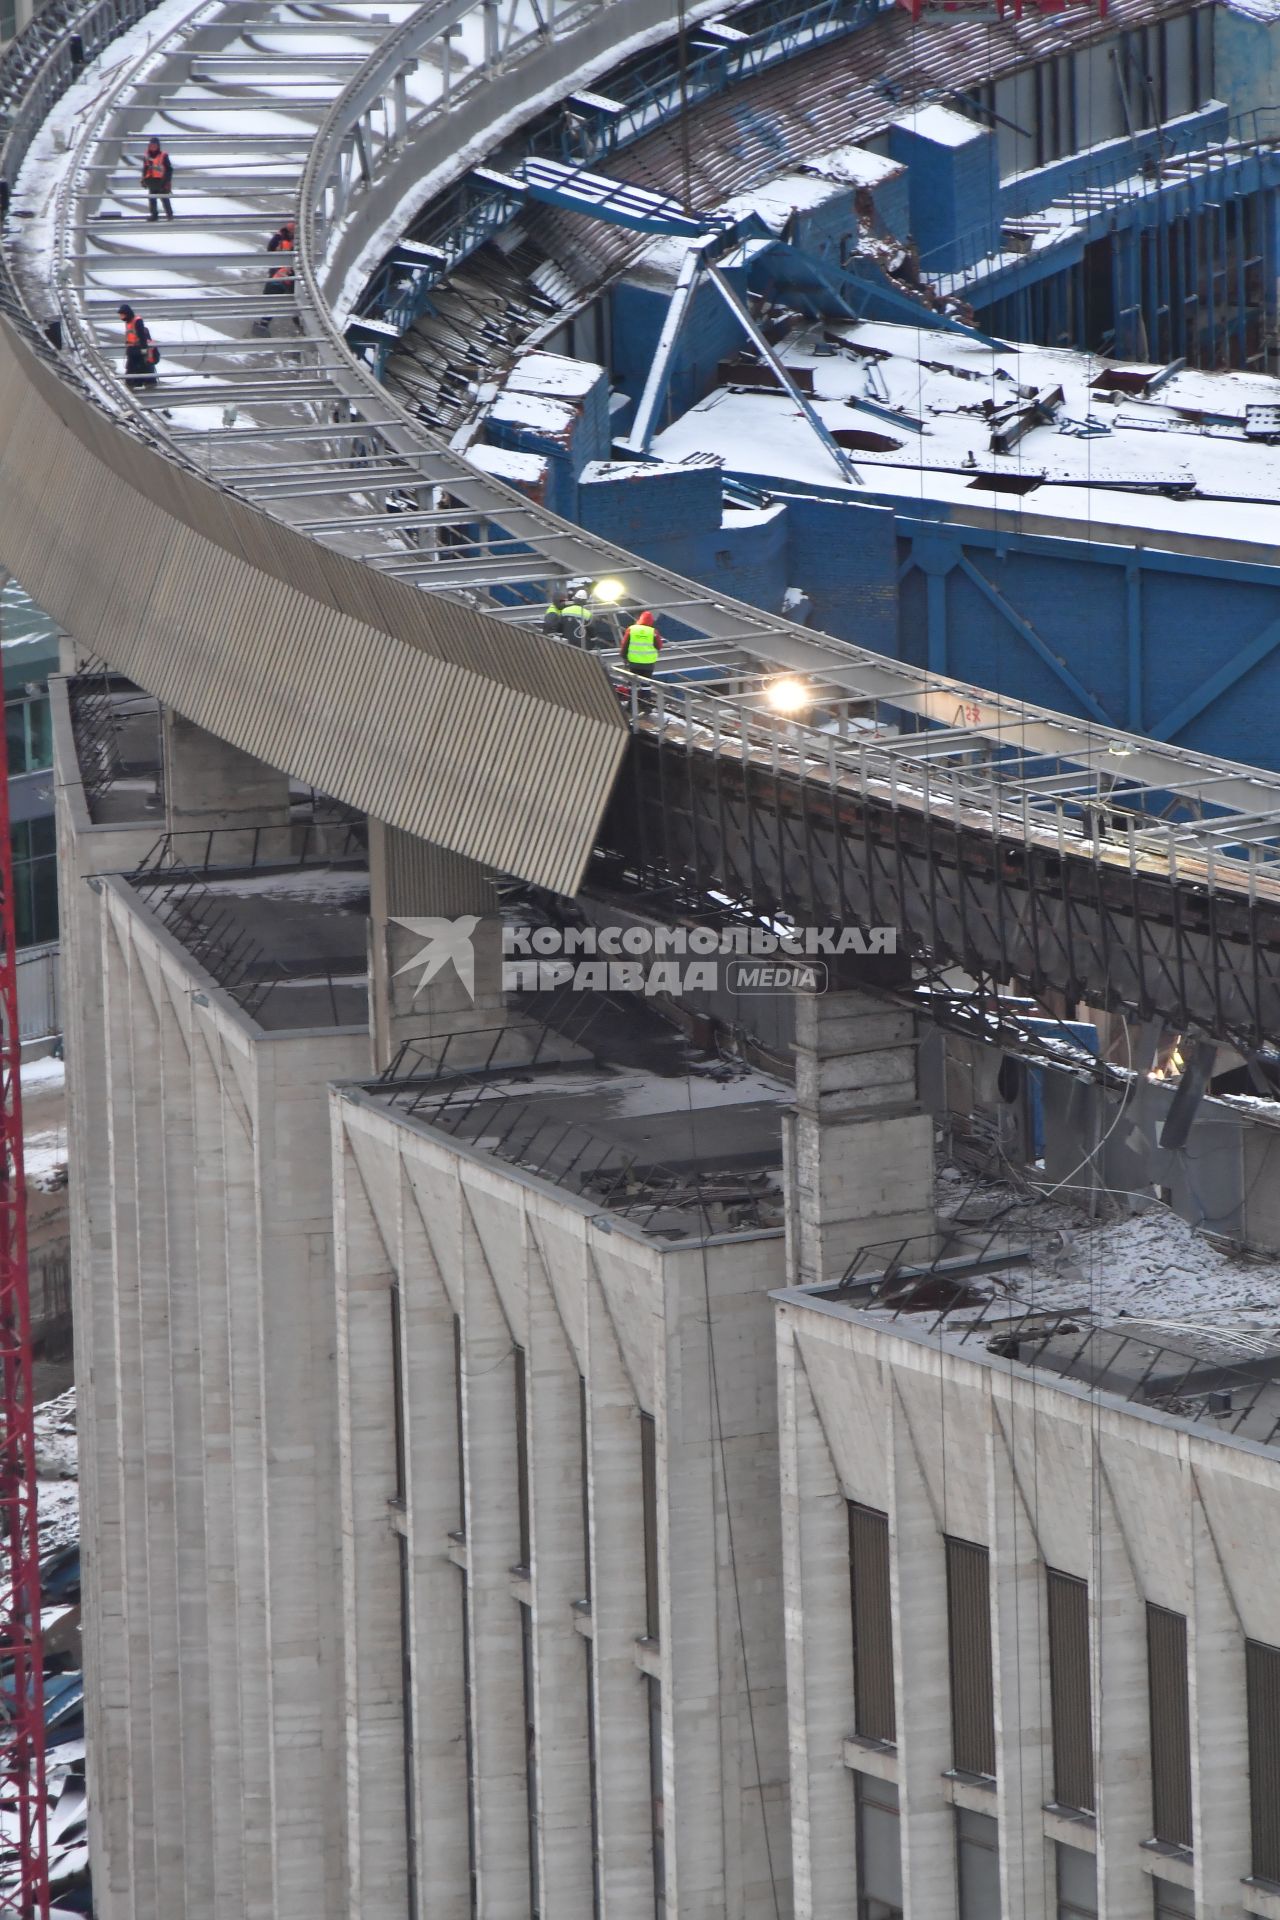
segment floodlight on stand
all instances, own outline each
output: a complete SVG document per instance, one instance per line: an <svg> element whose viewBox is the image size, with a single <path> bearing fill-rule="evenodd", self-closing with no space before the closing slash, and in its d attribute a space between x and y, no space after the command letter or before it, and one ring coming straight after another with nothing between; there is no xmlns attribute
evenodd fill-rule
<svg viewBox="0 0 1280 1920"><path fill-rule="evenodd" d="M623 599L627 590L624 582L614 577L607 577L596 582L592 590L592 598L605 605L615 605Z"/></svg>
<svg viewBox="0 0 1280 1920"><path fill-rule="evenodd" d="M811 696L810 690L804 681L793 676L783 676L766 684L764 691L765 700L772 710L782 715L793 716L801 712L810 704Z"/></svg>

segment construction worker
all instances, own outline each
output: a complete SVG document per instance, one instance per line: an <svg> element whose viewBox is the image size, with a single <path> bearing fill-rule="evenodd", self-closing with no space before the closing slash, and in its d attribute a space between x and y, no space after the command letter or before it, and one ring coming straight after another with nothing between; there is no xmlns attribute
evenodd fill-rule
<svg viewBox="0 0 1280 1920"><path fill-rule="evenodd" d="M557 636L563 632L562 624L564 604L570 597L568 588L561 584L551 594L543 616L543 632L548 635Z"/></svg>
<svg viewBox="0 0 1280 1920"><path fill-rule="evenodd" d="M152 136L143 157L141 175L141 182L149 196L149 220L156 223L159 218L159 208L162 203L167 217L171 221L174 217L171 195L173 172L171 160L157 137Z"/></svg>
<svg viewBox="0 0 1280 1920"><path fill-rule="evenodd" d="M586 646L588 625L590 614L586 602L587 591L585 583L575 581L569 589L566 603L560 609L560 633L570 644L581 647Z"/></svg>
<svg viewBox="0 0 1280 1920"><path fill-rule="evenodd" d="M620 650L625 664L630 672L641 678L652 678L663 644L651 611L645 610L623 633Z"/></svg>
<svg viewBox="0 0 1280 1920"><path fill-rule="evenodd" d="M277 266L271 270L263 288L264 295L292 298L295 286L294 268L290 257L295 249L296 222L289 218L269 237L267 251L273 253L278 252L285 256ZM272 317L266 314L253 322L254 335L266 336L271 333ZM301 318L295 313L293 317L295 329L300 333L304 330Z"/></svg>
<svg viewBox="0 0 1280 1920"><path fill-rule="evenodd" d="M122 303L117 310L125 328L125 378L127 386L132 389L153 389L159 384L154 368L160 359L159 350L154 344L146 324L130 305Z"/></svg>

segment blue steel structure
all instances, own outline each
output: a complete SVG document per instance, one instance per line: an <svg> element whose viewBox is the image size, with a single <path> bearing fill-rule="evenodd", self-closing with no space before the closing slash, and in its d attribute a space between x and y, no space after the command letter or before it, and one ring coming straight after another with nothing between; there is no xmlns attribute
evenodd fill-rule
<svg viewBox="0 0 1280 1920"><path fill-rule="evenodd" d="M845 37L893 6L896 0L818 0L818 4L795 4L795 0L764 0L762 5L736 15L735 31L742 36L722 45L705 46L695 34L684 65L671 46L624 64L608 79L609 94L581 96L528 132L523 157L553 159L584 170L732 86L795 55ZM348 326L349 343L364 354L380 380L394 342L431 309L431 291L465 260L504 229L520 210L521 197L479 169L436 206L411 243L397 245L370 281Z"/></svg>

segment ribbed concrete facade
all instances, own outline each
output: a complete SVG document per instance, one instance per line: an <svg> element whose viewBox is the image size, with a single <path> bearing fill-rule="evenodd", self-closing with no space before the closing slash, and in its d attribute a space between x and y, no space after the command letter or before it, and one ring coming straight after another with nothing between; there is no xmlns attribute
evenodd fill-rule
<svg viewBox="0 0 1280 1920"><path fill-rule="evenodd" d="M789 1912L780 1559L775 1498L776 1430L767 1290L784 1257L780 1233L667 1250L578 1200L384 1110L372 1095L334 1094L334 1169L338 1258L339 1392L347 1644L358 1649L345 1697L352 1826L350 1912L381 1920L416 1911L465 1915L472 1875L478 1912L494 1920L550 1915L749 1917ZM412 1797L416 1847L405 1848L405 1791ZM708 1305L714 1332L714 1375L707 1342Z"/></svg>
<svg viewBox="0 0 1280 1920"><path fill-rule="evenodd" d="M1080 1914L1123 1920L1187 1913L1214 1920L1280 1913L1280 1894L1261 1864L1278 1837L1268 1756L1280 1734L1280 1703L1262 1679L1280 1647L1280 1598L1271 1568L1280 1511L1280 1452L1151 1410L1141 1413L973 1348L969 1358L936 1336L936 1312L888 1324L798 1291L778 1296L781 1467L796 1914L814 1920L840 1912L934 1920L1064 1920ZM865 1629L868 1585L883 1577L891 1647ZM883 1532L883 1555L851 1553L850 1505ZM963 1745L985 1713L992 1745L979 1766ZM978 1568L977 1607L966 1612L963 1567ZM882 1680L891 1688L891 1720L879 1698Z"/></svg>

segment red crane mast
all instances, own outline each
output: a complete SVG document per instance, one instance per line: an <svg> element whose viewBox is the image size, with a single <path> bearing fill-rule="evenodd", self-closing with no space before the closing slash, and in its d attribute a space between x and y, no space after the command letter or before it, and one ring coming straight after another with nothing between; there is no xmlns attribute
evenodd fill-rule
<svg viewBox="0 0 1280 1920"><path fill-rule="evenodd" d="M49 1910L40 1580L32 1368L13 883L6 744L0 738L0 1677L0 1811L5 1817L0 1849L0 1919L45 1920Z"/></svg>

